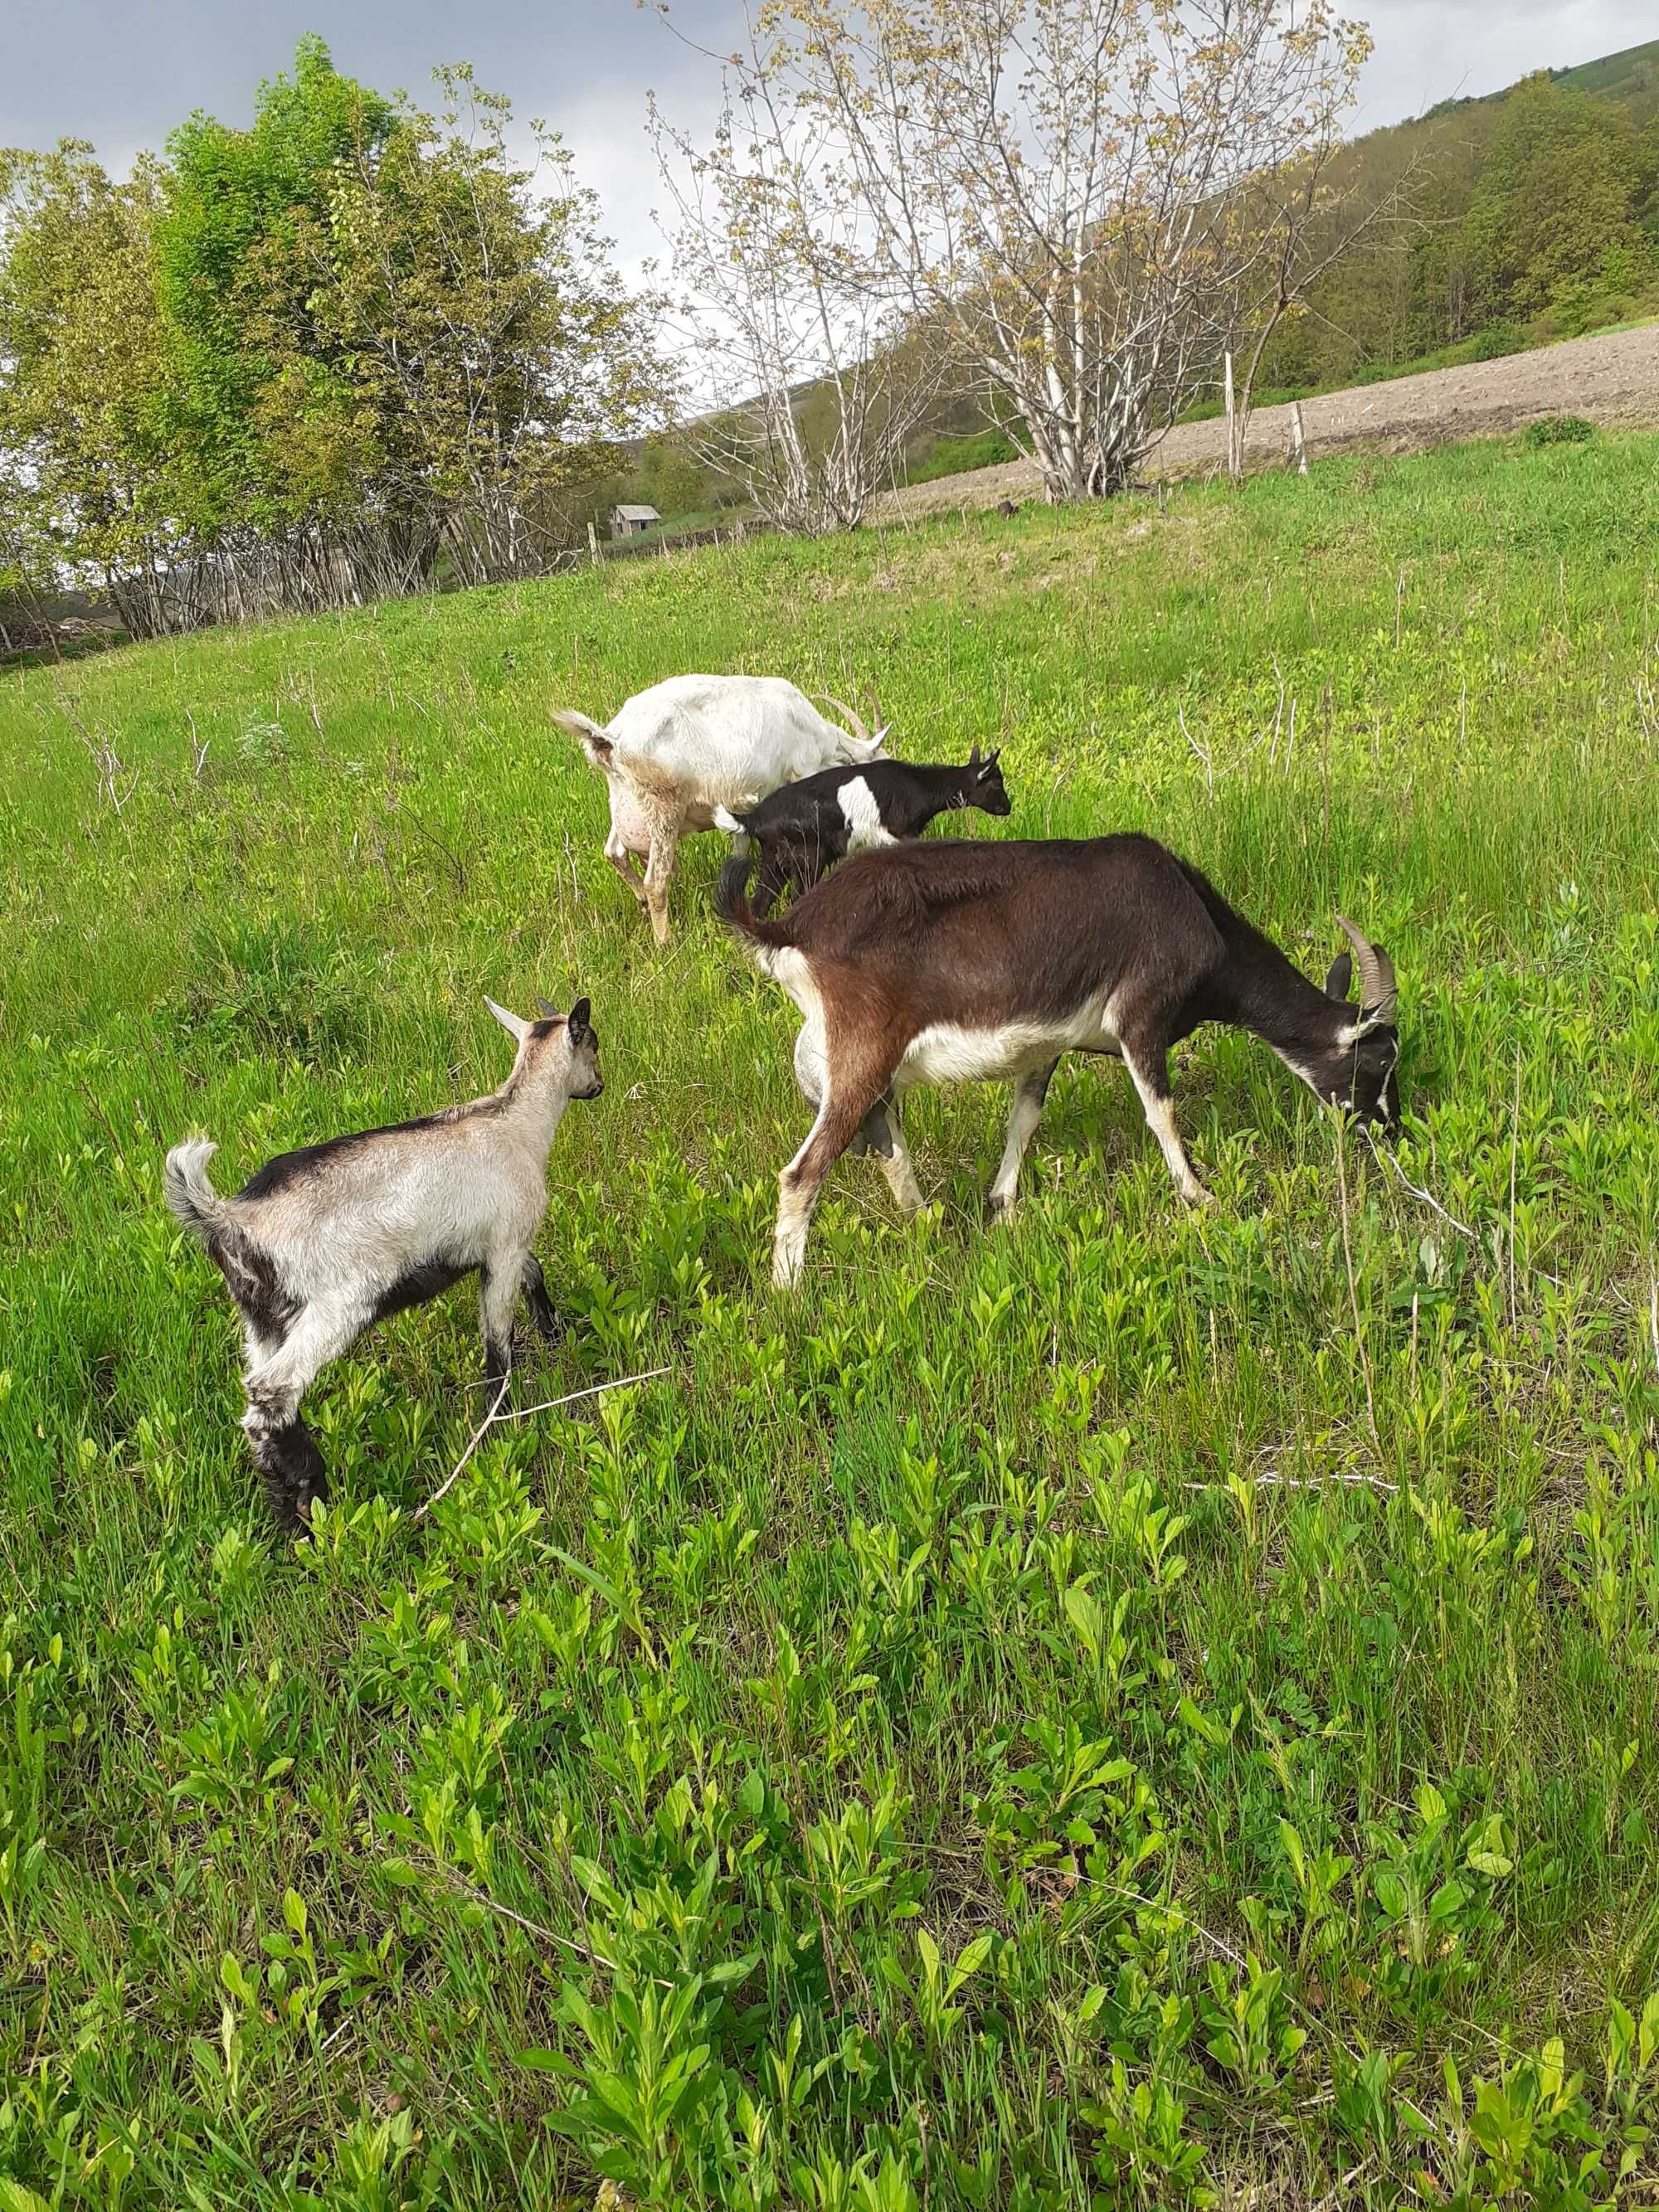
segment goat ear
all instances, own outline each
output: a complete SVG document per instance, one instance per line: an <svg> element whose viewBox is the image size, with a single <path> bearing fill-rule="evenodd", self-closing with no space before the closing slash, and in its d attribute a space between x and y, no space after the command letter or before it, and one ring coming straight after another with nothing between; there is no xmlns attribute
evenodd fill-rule
<svg viewBox="0 0 1659 2212"><path fill-rule="evenodd" d="M522 1042L528 1031L529 1025L520 1018L499 1005L485 994L483 1002L502 1028L517 1042Z"/></svg>
<svg viewBox="0 0 1659 2212"><path fill-rule="evenodd" d="M972 746L967 766L971 769L980 768L981 756L980 748L976 743Z"/></svg>
<svg viewBox="0 0 1659 2212"><path fill-rule="evenodd" d="M588 1034L590 1027L591 1006L589 999L585 996L579 999L573 1006L568 1018L568 1032L572 1047L580 1045Z"/></svg>
<svg viewBox="0 0 1659 2212"><path fill-rule="evenodd" d="M979 775L981 781L988 779L997 772L1000 757L1000 750L994 750L985 756L979 767Z"/></svg>
<svg viewBox="0 0 1659 2212"><path fill-rule="evenodd" d="M1345 951L1334 959L1328 971L1325 986L1326 996L1340 1003L1347 1002L1350 997L1352 963L1351 953Z"/></svg>

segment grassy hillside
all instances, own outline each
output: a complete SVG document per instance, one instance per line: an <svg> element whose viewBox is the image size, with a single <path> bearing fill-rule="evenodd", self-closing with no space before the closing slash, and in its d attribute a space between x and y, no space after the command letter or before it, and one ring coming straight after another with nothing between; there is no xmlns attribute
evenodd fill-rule
<svg viewBox="0 0 1659 2212"><path fill-rule="evenodd" d="M1589 93L1623 101L1650 103L1659 89L1659 42L1658 39L1559 71L1559 81Z"/></svg>
<svg viewBox="0 0 1659 2212"><path fill-rule="evenodd" d="M727 550L106 656L0 689L0 1170L9 1227L1 1277L0 2203L458 2208L591 2203L601 2172L652 2203L838 2208L1647 2201L1659 2020L1659 919L1654 639L1659 439L1531 450L1492 444L1074 513ZM1336 1127L1259 1045L1205 1033L1178 1057L1177 1108L1218 1203L1183 1213L1121 1074L1079 1063L1057 1079L1012 1231L982 1226L1006 1099L981 1090L916 1097L908 1120L933 1212L902 1228L869 1162L838 1170L793 1303L765 1281L775 1175L807 1126L790 1073L791 1010L737 959L707 913L719 840L691 848L660 955L601 857L602 790L545 717L556 702L602 712L667 672L774 668L887 715L912 757L1001 740L1019 835L1152 827L1322 974L1342 907L1394 951L1402 977L1407 1133L1386 1157ZM386 1323L312 1401L337 1501L310 1546L272 1542L238 1432L237 1334L216 1276L159 1203L163 1146L205 1125L227 1184L275 1150L468 1096L501 1076L504 1044L478 1001L591 993L609 1088L565 1121L542 1249L569 1340L525 1354L521 1403L665 1364L666 1378L503 1429L419 1526L478 1417L469 1297Z"/></svg>

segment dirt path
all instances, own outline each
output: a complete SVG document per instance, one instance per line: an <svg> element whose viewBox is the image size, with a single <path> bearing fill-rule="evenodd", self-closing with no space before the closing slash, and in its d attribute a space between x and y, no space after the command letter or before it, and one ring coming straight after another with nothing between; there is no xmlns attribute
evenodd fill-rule
<svg viewBox="0 0 1659 2212"><path fill-rule="evenodd" d="M1560 343L1532 352L1316 397L1301 404L1311 457L1358 444L1376 444L1400 453L1450 441L1506 433L1540 416L1572 413L1604 425L1659 424L1659 325ZM1030 463L1016 461L905 489L883 501L889 516L990 507L1006 496L1023 501L1040 492L1040 476ZM1225 449L1224 422L1217 419L1173 429L1146 466L1148 477L1188 475L1220 465ZM1281 405L1256 411L1250 421L1246 465L1266 465L1282 458L1288 444L1290 410Z"/></svg>

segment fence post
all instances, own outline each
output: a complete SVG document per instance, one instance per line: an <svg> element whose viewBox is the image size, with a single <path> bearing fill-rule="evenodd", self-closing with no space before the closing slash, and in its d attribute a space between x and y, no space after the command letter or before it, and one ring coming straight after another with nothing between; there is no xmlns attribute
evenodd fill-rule
<svg viewBox="0 0 1659 2212"><path fill-rule="evenodd" d="M1289 459L1296 472L1304 477L1308 473L1308 459L1300 402L1291 402L1291 416Z"/></svg>
<svg viewBox="0 0 1659 2212"><path fill-rule="evenodd" d="M1237 478L1241 471L1241 457L1238 451L1235 409L1235 397L1232 354L1230 350L1224 355L1224 402L1227 445L1227 465L1229 476Z"/></svg>

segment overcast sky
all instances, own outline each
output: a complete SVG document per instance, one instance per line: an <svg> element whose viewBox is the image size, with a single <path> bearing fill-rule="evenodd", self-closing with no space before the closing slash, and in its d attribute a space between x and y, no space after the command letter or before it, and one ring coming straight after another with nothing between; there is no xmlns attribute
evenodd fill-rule
<svg viewBox="0 0 1659 2212"><path fill-rule="evenodd" d="M329 43L337 66L380 89L427 96L434 63L470 59L485 87L509 94L520 116L543 116L566 134L583 179L599 191L622 264L632 273L658 246L649 215L659 197L642 126L646 88L656 88L672 119L691 122L713 113L717 73L630 0L0 0L0 144L47 147L66 134L92 139L109 167L121 169L139 149L159 149L170 129L197 107L237 124L248 120L255 85L289 64L298 36L313 29ZM1397 120L1447 96L1493 90L1540 66L1565 67L1641 42L1656 32L1654 0L1352 0L1351 12L1369 21L1377 48L1364 80L1357 131ZM715 49L730 46L740 9L732 0L673 0L675 19L689 35Z"/></svg>

